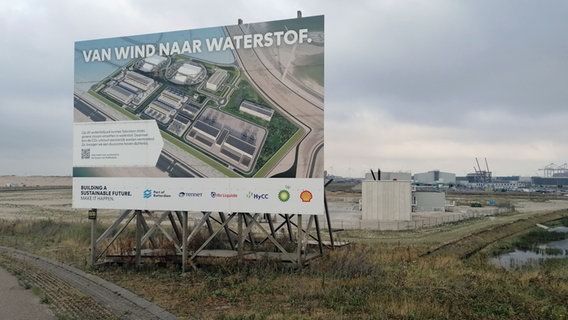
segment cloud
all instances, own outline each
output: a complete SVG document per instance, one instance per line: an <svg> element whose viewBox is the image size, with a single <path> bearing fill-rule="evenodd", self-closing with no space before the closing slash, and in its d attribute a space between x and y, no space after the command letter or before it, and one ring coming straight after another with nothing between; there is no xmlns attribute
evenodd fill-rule
<svg viewBox="0 0 568 320"><path fill-rule="evenodd" d="M326 167L335 167L335 174L347 175L349 168L382 168L387 171L408 171L413 173L434 170L450 171L462 175L472 172L476 157L489 159L492 168L498 168L501 175L527 175L536 174L536 170L545 164L540 159L561 159L566 156L564 149L558 146L566 146L562 133L565 129L559 131L537 128L529 123L526 128L512 129L508 122L520 125L515 119L508 119L507 114L477 114L476 125L461 127L432 126L426 123L408 122L398 121L384 110L367 108L351 104L348 109L358 110L344 117L328 118L326 122L326 146L334 145L330 148L326 148ZM561 120L550 119L552 123L561 124ZM531 167L527 168L525 163L530 163Z"/></svg>
<svg viewBox="0 0 568 320"><path fill-rule="evenodd" d="M0 81L0 175L44 170L44 174L69 174L71 169L71 138L74 41L236 24L239 17L246 23L294 18L298 9L306 16L325 14L326 154L326 165L343 174L362 174L370 167L417 172L437 169L464 174L472 170L475 157L487 158L494 174L534 174L549 162L564 163L568 160L567 135L568 109L565 105L568 100L568 32L568 3L563 1L536 2L527 0L481 1L419 1L365 0L349 3L342 1L232 1L211 0L198 5L185 1L170 1L167 6L160 2L145 0L84 1L66 0L51 2L36 0L0 2L0 59L3 63Z"/></svg>
<svg viewBox="0 0 568 320"><path fill-rule="evenodd" d="M527 114L564 112L563 103L568 98L565 56L567 35L558 28L566 18L557 12L558 8L529 2L513 3L495 6L482 1L470 3L437 1L412 5L399 2L398 6L389 10L376 10L376 20L365 19L350 29L355 36L345 42L338 54L344 62L331 61L329 65L339 65L331 71L331 84L342 88L341 97L348 98L347 92L357 92L361 99L377 101L383 99L400 103L384 106L398 119L416 116L416 120L443 112L450 117L456 117L465 109L483 109L497 105L511 112ZM409 112L420 108L426 111L417 113Z"/></svg>

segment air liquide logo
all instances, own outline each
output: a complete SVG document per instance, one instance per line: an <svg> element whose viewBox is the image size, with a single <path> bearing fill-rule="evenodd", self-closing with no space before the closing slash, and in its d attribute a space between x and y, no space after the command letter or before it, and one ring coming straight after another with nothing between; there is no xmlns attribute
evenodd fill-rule
<svg viewBox="0 0 568 320"><path fill-rule="evenodd" d="M211 192L210 194L211 198L237 198L238 196L237 194L231 193L223 193Z"/></svg>
<svg viewBox="0 0 568 320"><path fill-rule="evenodd" d="M265 193L263 194L256 193L250 192L249 191L246 195L246 197L250 199L261 200L267 200L269 199L269 195Z"/></svg>

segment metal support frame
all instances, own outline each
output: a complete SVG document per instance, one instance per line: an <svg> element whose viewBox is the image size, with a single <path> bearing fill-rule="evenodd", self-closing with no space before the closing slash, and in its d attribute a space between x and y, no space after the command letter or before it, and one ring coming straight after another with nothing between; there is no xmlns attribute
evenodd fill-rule
<svg viewBox="0 0 568 320"><path fill-rule="evenodd" d="M133 257L136 267L142 267L142 258L153 255L144 254L142 249L148 244L153 249L159 249L160 243L155 239L156 235L159 231L167 240L173 243L174 251L168 254L176 257L181 256L182 271L186 271L188 262L195 269L194 260L201 256L236 256L239 264L248 259L258 259L267 257L290 262L301 268L308 261L323 254L323 244L318 215L310 215L305 229L302 215L288 214L278 214L284 220L276 227L270 214L236 212L232 213L218 212L219 218L214 217L213 212L201 212L202 216L194 224L190 232L189 223L189 211L165 211L160 214L148 211L134 210L125 210L118 217L97 239L96 234L96 209L91 209L95 211L91 226L91 251L90 262L92 266L100 259L108 253L111 247L136 217L134 247L123 250L115 255ZM231 250L206 249L217 236L224 234ZM324 194L325 215L327 222L331 244L331 249L335 247L331 222L326 199ZM197 236L202 236L203 231L207 232L209 236L196 250L189 250L190 242L200 240ZM295 245L295 250L289 251L282 242L283 239L278 237L279 230L283 230L286 241ZM262 251L257 249L270 243L274 246L273 251ZM317 246L316 252L310 252L309 247L310 241L314 241ZM267 221L268 229L258 220L261 216ZM235 216L237 231L233 229ZM334 180L329 180L324 186L328 185ZM292 221L295 215L298 222ZM169 227L164 225L169 221ZM312 234L313 228L316 235ZM166 250L161 250L164 255Z"/></svg>
<svg viewBox="0 0 568 320"><path fill-rule="evenodd" d="M135 220L135 235L133 248L128 248L112 255L134 258L135 267L140 268L144 257L153 256L146 251L142 252L144 247L155 249L159 249L159 243L155 238L156 234L160 233L173 243L175 248L174 256L181 256L182 272L187 271L188 262L195 269L194 261L199 257L204 256L212 257L219 256L236 256L239 263L252 259L271 258L289 262L299 267L303 267L307 261L322 255L323 248L318 216L309 216L307 226L304 228L302 215L279 215L285 219L276 228L271 218L266 219L267 227L260 222L261 213L228 213L219 212L219 218L215 218L213 212L202 212L202 217L196 221L190 231L187 211L178 212L166 211L160 213L136 210L126 210L96 239L95 219L91 229L92 242L91 247L92 253L90 263L94 264L105 255L109 256L110 249L120 236L125 234L127 227ZM220 234L224 234L230 250L206 249ZM295 244L295 248L291 251L282 243L277 234L280 230L286 230L285 241ZM209 235L196 250L191 250L188 245L198 239L205 232ZM317 250L309 253L308 245L310 239L316 240ZM264 251L258 247L269 244L273 245L274 250ZM296 216L296 222L291 220ZM167 251L161 250L162 255ZM311 234L315 228L315 235ZM166 225L168 221L170 226Z"/></svg>

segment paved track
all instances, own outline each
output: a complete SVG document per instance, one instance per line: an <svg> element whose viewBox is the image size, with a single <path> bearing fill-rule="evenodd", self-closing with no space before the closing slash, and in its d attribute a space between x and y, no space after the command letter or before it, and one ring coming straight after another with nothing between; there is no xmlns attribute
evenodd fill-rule
<svg viewBox="0 0 568 320"><path fill-rule="evenodd" d="M45 295L44 299L51 305L58 315L62 315L70 319L137 319L141 320L150 319L177 319L174 315L126 290L100 278L63 264L25 252L0 246L0 261L9 266L12 272L16 273L27 286L40 288ZM27 308L27 300L22 300L23 305L13 306L17 309ZM0 307L4 309L3 305L9 301L2 299L0 303ZM9 317L3 317L0 311L0 319L14 319ZM46 317L37 319L55 319ZM20 318L24 319L36 319L34 318Z"/></svg>
<svg viewBox="0 0 568 320"><path fill-rule="evenodd" d="M47 305L42 303L38 297L24 284L20 284L17 278L12 275L0 267L0 319L23 320L53 320L57 319L53 311Z"/></svg>

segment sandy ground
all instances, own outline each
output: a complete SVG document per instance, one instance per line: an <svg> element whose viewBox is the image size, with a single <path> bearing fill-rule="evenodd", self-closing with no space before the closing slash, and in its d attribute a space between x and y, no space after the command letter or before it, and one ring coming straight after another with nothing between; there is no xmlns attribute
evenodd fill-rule
<svg viewBox="0 0 568 320"><path fill-rule="evenodd" d="M0 192L0 219L12 220L17 219L59 219L67 221L81 222L87 219L87 210L71 208L71 188L58 188L53 190L45 189L40 192L32 192L24 190L14 190L14 192ZM361 220L363 214L359 209L360 194L346 192L330 192L327 196L332 228L360 229L368 225ZM460 207L453 208L453 212L426 212L413 215L412 219L401 226L397 221L391 227L386 223L381 222L381 226L378 230L415 228L419 226L434 225L445 222L465 219L471 216L498 214L496 208L487 206L482 208ZM10 189L10 187L59 186L72 186L72 177L68 176L0 176L0 191ZM558 200L538 201L518 200L514 203L516 212L535 212L568 209L568 196L566 200ZM99 210L99 220L113 222L123 210ZM328 227L322 216L323 228ZM193 219L199 219L200 214Z"/></svg>
<svg viewBox="0 0 568 320"><path fill-rule="evenodd" d="M0 176L0 187L11 187L9 186L17 187L28 186L26 187L39 186L72 186L72 177L68 176L13 176Z"/></svg>

